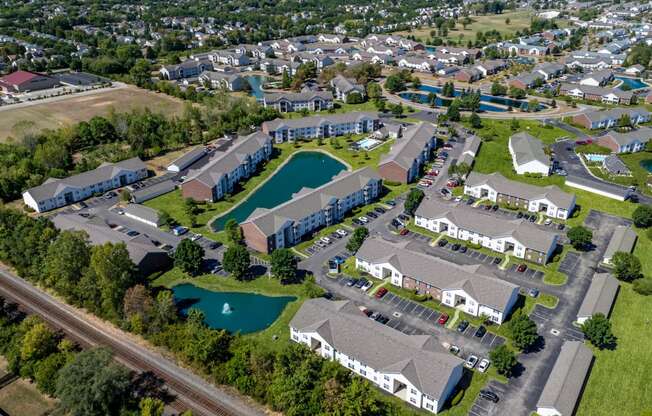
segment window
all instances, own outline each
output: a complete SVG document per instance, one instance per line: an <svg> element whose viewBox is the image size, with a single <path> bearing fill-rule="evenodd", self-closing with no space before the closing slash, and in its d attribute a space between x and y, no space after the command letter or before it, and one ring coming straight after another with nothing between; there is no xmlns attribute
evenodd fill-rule
<svg viewBox="0 0 652 416"><path fill-rule="evenodd" d="M426 403L425 408L429 410L433 410L434 408L432 404L428 403Z"/></svg>
<svg viewBox="0 0 652 416"><path fill-rule="evenodd" d="M384 378L384 380L389 381L390 380L389 376L385 375Z"/></svg>
<svg viewBox="0 0 652 416"><path fill-rule="evenodd" d="M330 347L327 345L325 345L324 348L325 351L330 351Z"/></svg>
<svg viewBox="0 0 652 416"><path fill-rule="evenodd" d="M348 362L348 368L353 369L354 369L354 364L350 362L349 364Z"/></svg>
<svg viewBox="0 0 652 416"><path fill-rule="evenodd" d="M366 371L361 369L360 372L361 375L366 376Z"/></svg>
<svg viewBox="0 0 652 416"><path fill-rule="evenodd" d="M411 388L411 394L417 394L417 390L413 388Z"/></svg>
<svg viewBox="0 0 652 416"><path fill-rule="evenodd" d="M411 397L410 400L411 403L416 404L416 399L413 397Z"/></svg>
<svg viewBox="0 0 652 416"><path fill-rule="evenodd" d="M384 389L389 390L390 388L388 384L385 384L383 385Z"/></svg>

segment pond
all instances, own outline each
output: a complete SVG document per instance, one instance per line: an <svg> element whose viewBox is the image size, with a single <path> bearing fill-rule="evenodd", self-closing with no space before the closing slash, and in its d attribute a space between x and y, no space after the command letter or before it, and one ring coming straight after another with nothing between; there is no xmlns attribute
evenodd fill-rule
<svg viewBox="0 0 652 416"><path fill-rule="evenodd" d="M297 299L291 296L274 297L242 292L217 292L208 290L189 284L182 284L172 287L175 300L181 309L181 313L185 315L191 307L201 310L205 316L205 323L210 327L216 329L224 329L232 333L246 334L263 330L269 327L280 315L288 303Z"/></svg>
<svg viewBox="0 0 652 416"><path fill-rule="evenodd" d="M402 98L411 101L415 101L424 104L428 104L428 96L425 94L409 92L403 92L398 94ZM480 107L480 111L493 112L507 112L506 108L499 107L487 104L481 102ZM442 98L438 96L435 102L435 106L442 107L448 107L452 103L452 99Z"/></svg>
<svg viewBox="0 0 652 416"><path fill-rule="evenodd" d="M643 88L649 86L645 83L639 78L619 77L615 77L616 80L618 80L622 81L622 84L617 88L622 89L623 84L628 86L630 90Z"/></svg>
<svg viewBox="0 0 652 416"><path fill-rule="evenodd" d="M264 184L245 200L231 211L215 220L212 224L212 228L216 231L222 230L227 220L233 218L240 222L244 221L257 208L272 208L291 199L292 195L304 187L318 187L330 181L333 176L346 169L345 165L333 158L321 152L299 152L291 157L289 161Z"/></svg>
<svg viewBox="0 0 652 416"><path fill-rule="evenodd" d="M647 159L640 162L640 165L649 172L652 173L652 159Z"/></svg>
<svg viewBox="0 0 652 416"><path fill-rule="evenodd" d="M264 93L262 87L266 81L265 76L255 75L245 77L249 83L251 87L251 95L257 99L255 100L262 100Z"/></svg>

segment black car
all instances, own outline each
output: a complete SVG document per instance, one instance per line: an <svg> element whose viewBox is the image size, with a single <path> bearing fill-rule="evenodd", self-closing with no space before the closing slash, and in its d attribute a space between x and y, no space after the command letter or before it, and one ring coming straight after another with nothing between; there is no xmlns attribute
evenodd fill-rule
<svg viewBox="0 0 652 416"><path fill-rule="evenodd" d="M448 241L446 239L442 239L438 241L438 245L439 247L443 247L447 245L448 243Z"/></svg>
<svg viewBox="0 0 652 416"><path fill-rule="evenodd" d="M535 222L537 217L535 216L537 215L531 215L529 219L530 222Z"/></svg>
<svg viewBox="0 0 652 416"><path fill-rule="evenodd" d="M519 219L523 218L524 216L522 212L518 212L516 216Z"/></svg>
<svg viewBox="0 0 652 416"><path fill-rule="evenodd" d="M358 288L362 288L368 281L365 279L360 279L355 283L354 287Z"/></svg>
<svg viewBox="0 0 652 416"><path fill-rule="evenodd" d="M469 322L465 320L464 320L458 325L457 329L458 333L459 331L460 333L465 331L469 325Z"/></svg>
<svg viewBox="0 0 652 416"><path fill-rule="evenodd" d="M396 202L393 200L388 200L390 201L386 201L385 203L390 206L392 206L392 207L396 205Z"/></svg>
<svg viewBox="0 0 652 416"><path fill-rule="evenodd" d="M451 248L452 251L458 251L460 249L461 245L458 243L456 243L452 245Z"/></svg>
<svg viewBox="0 0 652 416"><path fill-rule="evenodd" d="M401 224L397 219L392 219L391 224L393 226L398 228Z"/></svg>
<svg viewBox="0 0 652 416"><path fill-rule="evenodd" d="M346 285L350 287L354 286L358 281L358 279L353 279L351 278L346 280Z"/></svg>
<svg viewBox="0 0 652 416"><path fill-rule="evenodd" d="M481 325L481 326L478 327L474 334L475 337L482 338L485 334L487 332L485 327Z"/></svg>
<svg viewBox="0 0 652 416"><path fill-rule="evenodd" d="M378 314L375 318L376 321L381 323L386 324L389 320L390 319L381 314Z"/></svg>
<svg viewBox="0 0 652 416"><path fill-rule="evenodd" d="M499 399L498 395L492 391L490 390L484 389L479 392L479 396L484 399L497 403Z"/></svg>
<svg viewBox="0 0 652 416"><path fill-rule="evenodd" d="M381 207L375 207L374 209L377 213L382 214L386 212L386 210Z"/></svg>
<svg viewBox="0 0 652 416"><path fill-rule="evenodd" d="M466 200L466 205L472 205L475 201L475 199L471 197Z"/></svg>
<svg viewBox="0 0 652 416"><path fill-rule="evenodd" d="M211 242L208 244L208 248L213 250L218 248L220 245L220 243L216 242Z"/></svg>
<svg viewBox="0 0 652 416"><path fill-rule="evenodd" d="M338 239L342 238L342 236L336 232L334 232L330 234L329 237Z"/></svg>
<svg viewBox="0 0 652 416"><path fill-rule="evenodd" d="M404 221L409 221L410 219L411 218L407 215L405 214L401 214L397 217L400 217L398 218Z"/></svg>
<svg viewBox="0 0 652 416"><path fill-rule="evenodd" d="M497 257L493 260L493 264L500 264L502 261L502 259L498 257Z"/></svg>
<svg viewBox="0 0 652 416"><path fill-rule="evenodd" d="M363 225L363 223L356 218L355 217L352 221L353 224L358 225Z"/></svg>
<svg viewBox="0 0 652 416"><path fill-rule="evenodd" d="M466 247L468 246L461 246L459 250L460 253L466 253L468 248Z"/></svg>
<svg viewBox="0 0 652 416"><path fill-rule="evenodd" d="M369 211L371 212L366 213L366 216L372 218L378 218L378 215L373 212Z"/></svg>
<svg viewBox="0 0 652 416"><path fill-rule="evenodd" d="M333 294L330 292L325 292L323 295L324 298L330 300L334 298Z"/></svg>
<svg viewBox="0 0 652 416"><path fill-rule="evenodd" d="M559 224L557 227L557 229L561 231L565 229L565 225L563 224Z"/></svg>
<svg viewBox="0 0 652 416"><path fill-rule="evenodd" d="M495 206L494 204L491 208L493 211L497 211L499 207L496 203Z"/></svg>
<svg viewBox="0 0 652 416"><path fill-rule="evenodd" d="M492 205L485 205L484 207L485 211L486 209L487 211L492 209Z"/></svg>

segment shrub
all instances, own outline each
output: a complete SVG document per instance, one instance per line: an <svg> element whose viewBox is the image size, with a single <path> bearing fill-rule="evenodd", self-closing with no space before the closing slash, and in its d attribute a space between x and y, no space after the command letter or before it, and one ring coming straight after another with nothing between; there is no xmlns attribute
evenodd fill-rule
<svg viewBox="0 0 652 416"><path fill-rule="evenodd" d="M458 405L464 397L465 391L464 389L460 389L453 398L451 402L451 405L454 406Z"/></svg>
<svg viewBox="0 0 652 416"><path fill-rule="evenodd" d="M384 180L383 183L384 185L391 186L400 186L401 184L401 183L396 181Z"/></svg>
<svg viewBox="0 0 652 416"><path fill-rule="evenodd" d="M639 279L634 281L632 286L634 291L639 294L646 296L652 295L652 278L645 278Z"/></svg>

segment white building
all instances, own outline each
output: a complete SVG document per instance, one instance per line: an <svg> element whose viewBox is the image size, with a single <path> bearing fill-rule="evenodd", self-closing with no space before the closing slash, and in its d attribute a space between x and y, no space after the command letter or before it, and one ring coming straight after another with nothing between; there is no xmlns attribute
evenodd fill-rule
<svg viewBox="0 0 652 416"><path fill-rule="evenodd" d="M156 210L143 205L137 204L131 204L127 205L124 209L124 215L127 217L146 224L153 227L158 228L161 224L160 215Z"/></svg>
<svg viewBox="0 0 652 416"><path fill-rule="evenodd" d="M525 132L521 132L511 136L508 145L514 168L517 174L523 175L527 173L537 173L543 176L548 176L552 165L550 157L545 152L542 142L538 139Z"/></svg>

